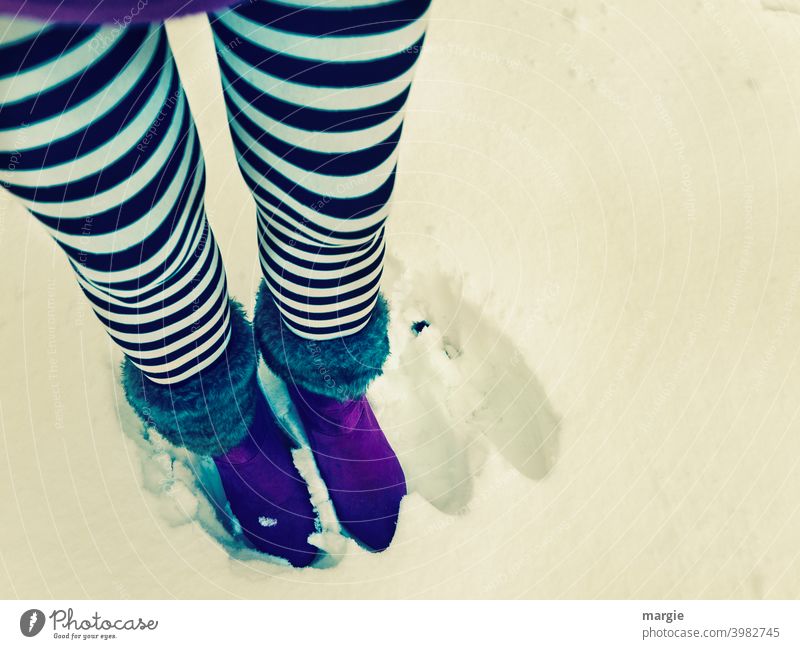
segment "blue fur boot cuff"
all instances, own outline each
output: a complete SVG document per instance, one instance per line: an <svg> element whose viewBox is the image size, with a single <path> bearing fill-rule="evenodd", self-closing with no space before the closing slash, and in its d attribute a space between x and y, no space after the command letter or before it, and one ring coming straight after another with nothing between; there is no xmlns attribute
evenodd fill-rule
<svg viewBox="0 0 800 649"><path fill-rule="evenodd" d="M256 376L257 361L251 326L238 302L230 299L231 337L225 351L214 363L187 380L174 384L157 384L151 380L127 358L122 363L122 383L127 400L141 419L147 424L152 426L171 443L202 455L218 455L224 453L244 439L254 416L258 386Z"/></svg>
<svg viewBox="0 0 800 649"><path fill-rule="evenodd" d="M313 340L298 336L285 326L266 283L262 281L257 297L253 324L259 348L267 366L287 383L296 385L309 391L331 397L339 401L344 401L362 396L371 382L382 374L384 364L390 352L388 334L389 311L386 299L379 293L375 308L366 326L355 334L328 340Z"/></svg>

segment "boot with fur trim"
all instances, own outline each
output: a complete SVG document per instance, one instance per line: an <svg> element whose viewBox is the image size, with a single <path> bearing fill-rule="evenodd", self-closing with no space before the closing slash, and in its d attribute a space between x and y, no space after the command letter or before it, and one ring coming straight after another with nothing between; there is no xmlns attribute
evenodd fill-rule
<svg viewBox="0 0 800 649"><path fill-rule="evenodd" d="M278 426L258 382L252 328L239 304L231 300L231 337L223 355L211 365L186 381L164 385L153 382L127 358L122 363L122 381L126 398L140 418L173 444L198 454L212 456L233 513L237 518L247 539L260 551L285 559L297 567L307 566L315 560L318 550L308 543L308 537L316 531L316 514L311 503L307 484L294 466L289 439Z"/></svg>
<svg viewBox="0 0 800 649"><path fill-rule="evenodd" d="M371 551L382 551L389 546L395 533L401 501L407 490L402 467L379 425L365 394L368 384L380 374L389 352L388 329L388 305L380 294L371 319L363 330L350 336L320 341L301 338L286 328L266 284L262 283L256 305L254 328L261 353L270 369L284 380L304 426L319 472L325 482L340 524L354 538Z"/></svg>

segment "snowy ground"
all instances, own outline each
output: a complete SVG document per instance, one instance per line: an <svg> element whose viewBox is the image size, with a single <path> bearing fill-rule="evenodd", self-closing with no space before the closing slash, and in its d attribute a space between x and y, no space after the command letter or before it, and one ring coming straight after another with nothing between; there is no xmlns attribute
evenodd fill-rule
<svg viewBox="0 0 800 649"><path fill-rule="evenodd" d="M248 553L223 529L187 466L195 461L143 437L117 386L119 356L87 308L60 254L38 225L4 195L0 196L0 343L3 349L0 388L0 596L30 598L295 597L751 597L800 597L800 369L798 365L800 266L800 2L785 0L537 0L435 0L430 33L411 101L392 222L386 291L393 305L392 364L371 395L415 490L405 501L396 543L383 555L370 555L336 534L334 521L319 541L333 552L325 568L295 571ZM251 306L258 279L252 205L234 164L206 24L189 18L169 28L209 162L209 214L226 259L232 291ZM266 380L281 417L292 419L274 381ZM433 324L415 338L408 327L424 317ZM314 494L325 512L323 490Z"/></svg>

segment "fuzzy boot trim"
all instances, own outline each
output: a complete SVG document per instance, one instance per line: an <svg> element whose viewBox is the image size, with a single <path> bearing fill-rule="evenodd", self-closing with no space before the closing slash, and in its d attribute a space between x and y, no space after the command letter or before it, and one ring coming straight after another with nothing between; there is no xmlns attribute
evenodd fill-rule
<svg viewBox="0 0 800 649"><path fill-rule="evenodd" d="M153 427L172 444L202 455L219 455L225 453L246 437L255 412L257 383L256 374L257 364L251 325L238 301L230 300L231 337L224 353L211 365L185 381L174 384L158 384L152 381L126 357L122 365L122 383L127 400L142 420Z"/></svg>
<svg viewBox="0 0 800 649"><path fill-rule="evenodd" d="M266 365L287 383L299 386L312 392L344 401L362 396L371 382L382 374L384 364L390 352L388 333L389 311L385 298L379 293L373 314L365 327L355 334L328 340L314 340L301 337L290 331L284 324L278 309L266 283L262 281L256 302L254 321L255 336Z"/></svg>

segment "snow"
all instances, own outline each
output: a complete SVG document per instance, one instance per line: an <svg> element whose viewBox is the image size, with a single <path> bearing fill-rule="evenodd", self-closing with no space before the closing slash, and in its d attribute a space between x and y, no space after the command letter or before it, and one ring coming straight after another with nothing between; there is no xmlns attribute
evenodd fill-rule
<svg viewBox="0 0 800 649"><path fill-rule="evenodd" d="M319 568L299 571L247 549L221 509L225 506L211 463L170 447L136 420L118 388L119 353L93 318L62 256L40 227L3 193L0 197L1 344L0 447L0 596L28 598L582 597L795 598L800 594L800 493L797 359L800 220L799 20L796 2L712 0L594 2L435 0L429 39L411 98L390 230L385 289L392 305L392 358L370 396L407 472L412 492L404 501L396 541L384 554L372 555L341 534L309 453L303 448L294 455L323 522L313 540L330 554ZM191 17L169 27L204 145L208 171L208 211L228 268L231 291L250 307L259 280L252 204L233 160L207 24ZM303 439L280 382L262 368L262 380L281 422ZM415 335L414 322L431 323Z"/></svg>

